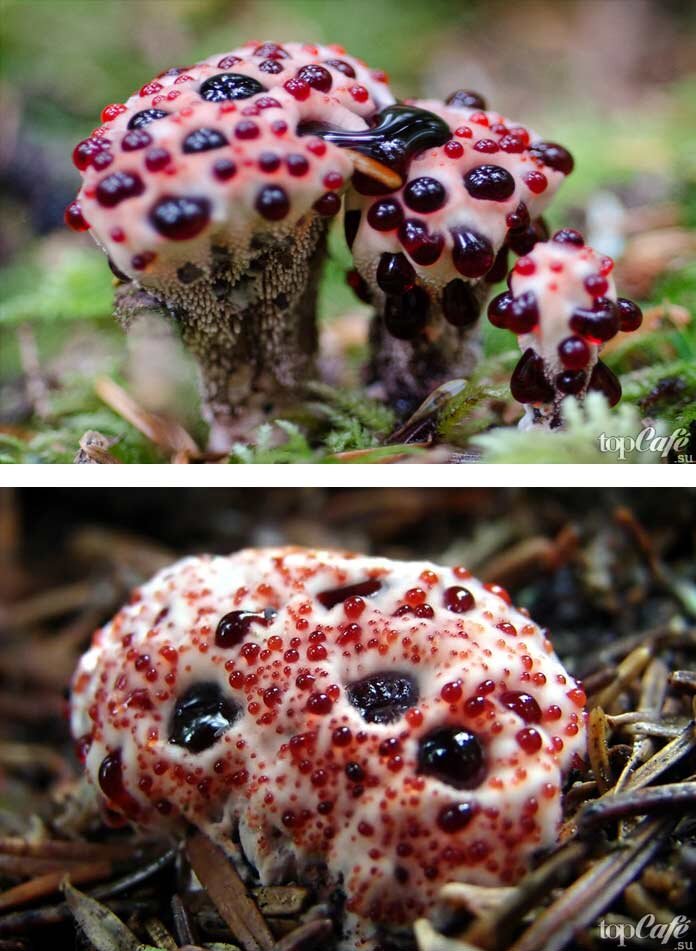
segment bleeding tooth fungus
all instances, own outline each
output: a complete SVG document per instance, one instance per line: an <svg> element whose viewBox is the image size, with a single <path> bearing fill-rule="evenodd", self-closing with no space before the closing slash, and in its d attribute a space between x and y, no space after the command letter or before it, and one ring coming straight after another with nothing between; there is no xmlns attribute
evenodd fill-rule
<svg viewBox="0 0 696 951"><path fill-rule="evenodd" d="M105 809L139 825L181 834L190 823L222 842L237 836L245 857L265 885L297 879L314 885L322 899L346 897L341 949L372 948L386 930L405 927L429 908L444 883L457 880L485 885L513 884L527 871L533 852L556 843L564 778L585 747L585 694L558 661L548 637L497 585L483 584L463 568L296 548L245 550L231 556L188 557L155 575L95 637L72 679L72 730Z"/></svg>

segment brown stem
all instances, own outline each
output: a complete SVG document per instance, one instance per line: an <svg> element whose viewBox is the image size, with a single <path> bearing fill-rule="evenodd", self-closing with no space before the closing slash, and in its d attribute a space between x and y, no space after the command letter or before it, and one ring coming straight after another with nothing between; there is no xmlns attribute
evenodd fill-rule
<svg viewBox="0 0 696 951"><path fill-rule="evenodd" d="M165 311L178 325L183 341L197 361L200 376L203 417L211 424L209 449L226 452L235 440L248 440L251 430L269 417L279 416L314 372L317 337L315 317L318 280L326 248L326 221L315 215L301 221L291 234L282 239L254 240L242 273L227 247L211 247L211 265L207 273L191 265L179 266L174 279L146 291L133 284L121 285L116 292L116 317L127 331L134 320L155 310Z"/></svg>

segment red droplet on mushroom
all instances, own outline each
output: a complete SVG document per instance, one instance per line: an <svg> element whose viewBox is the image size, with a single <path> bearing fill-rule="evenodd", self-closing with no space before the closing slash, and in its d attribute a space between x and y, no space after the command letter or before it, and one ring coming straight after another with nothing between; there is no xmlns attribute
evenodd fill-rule
<svg viewBox="0 0 696 951"><path fill-rule="evenodd" d="M266 219L270 221L279 221L286 217L290 208L290 203L287 193L283 187L278 185L267 185L260 189L257 195L255 203L256 210Z"/></svg>
<svg viewBox="0 0 696 951"><path fill-rule="evenodd" d="M73 230L79 232L89 230L90 226L83 216L79 201L73 201L66 207L64 218L67 225Z"/></svg>
<svg viewBox="0 0 696 951"><path fill-rule="evenodd" d="M593 368L588 385L588 389L600 392L607 398L610 406L614 406L620 401L622 390L620 382L612 370L608 367L599 359Z"/></svg>
<svg viewBox="0 0 696 951"><path fill-rule="evenodd" d="M444 591L443 596L444 604L447 609L455 613L464 613L471 610L475 605L475 600L473 594L466 588L459 586L451 586Z"/></svg>
<svg viewBox="0 0 696 951"><path fill-rule="evenodd" d="M585 245L582 235L569 228L555 233L552 241L536 243L525 258L519 260L510 277L511 298L502 297L491 304L492 321L524 335L525 352L513 374L511 385L513 396L521 402L535 404L535 409L527 413L520 425L544 425L553 428L563 424L560 401L570 395L582 401L587 391L598 390L605 393L611 405L615 405L621 394L620 384L614 375L598 362L598 354L603 344L614 337L625 326L629 330L640 325L640 311L632 302L616 297L611 277L611 261ZM534 300L533 316L516 318L525 300Z"/></svg>
<svg viewBox="0 0 696 951"><path fill-rule="evenodd" d="M149 218L152 225L161 235L172 240L181 241L191 239L199 234L208 224L210 217L210 204L207 199L198 197L178 196L165 196L154 205L150 212Z"/></svg>

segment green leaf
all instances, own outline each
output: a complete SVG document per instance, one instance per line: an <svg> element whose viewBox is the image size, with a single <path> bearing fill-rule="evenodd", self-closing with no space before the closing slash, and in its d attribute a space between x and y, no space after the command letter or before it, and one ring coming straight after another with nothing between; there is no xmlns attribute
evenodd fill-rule
<svg viewBox="0 0 696 951"><path fill-rule="evenodd" d="M38 322L73 321L103 316L112 313L113 289L106 260L99 251L71 250L63 252L58 261L47 264L34 255L21 264L4 270L1 277L4 286L3 299L0 305L0 324L10 327L26 321Z"/></svg>

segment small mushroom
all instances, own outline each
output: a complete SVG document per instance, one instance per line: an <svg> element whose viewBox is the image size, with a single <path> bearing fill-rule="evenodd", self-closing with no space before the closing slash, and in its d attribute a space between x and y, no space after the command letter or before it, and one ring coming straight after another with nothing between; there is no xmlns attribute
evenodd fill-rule
<svg viewBox="0 0 696 951"><path fill-rule="evenodd" d="M496 326L510 330L518 335L523 354L512 375L511 394L527 408L519 425L524 429L537 426L556 428L562 424L561 401L569 394L581 401L588 391L601 391L613 407L621 398L621 385L616 376L599 358L601 347L618 333L636 331L642 322L642 311L632 300L617 298L612 273L613 260L586 246L582 234L572 229L564 229L555 233L551 241L536 244L530 252L518 260L509 277L509 290L494 298L488 308L489 320Z"/></svg>
<svg viewBox="0 0 696 951"><path fill-rule="evenodd" d="M67 225L78 231L88 230L107 255L120 285L116 293L116 316L126 328L156 302L176 322L200 369L205 415L211 426L211 448L224 450L269 414L280 415L283 402L311 375L316 348L315 299L328 222L341 210L341 197L354 168L352 153L306 131L314 123L356 132L366 129L373 114L393 101L383 73L373 72L338 46L266 42L250 44L191 66L166 70L123 103L110 104L102 111L102 125L76 147L72 157L84 180L77 198L66 210Z"/></svg>
<svg viewBox="0 0 696 951"><path fill-rule="evenodd" d="M489 284L501 280L507 273L508 249L524 254L545 234L539 216L574 165L570 154L560 146L543 142L530 130L494 112L488 111L479 95L458 90L444 103L432 100L410 102L410 107L437 122L444 133L438 141L424 142L408 164L400 188L392 190L364 174L355 174L346 201L346 234L358 273L351 282L364 299L373 300L379 312L372 331L372 378L382 386L389 400L405 415L436 387L451 378L470 375L479 353L476 325Z"/></svg>
<svg viewBox="0 0 696 951"><path fill-rule="evenodd" d="M340 949L375 948L383 932L406 928L429 908L446 882L457 881L496 886L513 884L526 872L536 851L557 841L564 776L585 748L585 694L556 658L546 630L537 626L498 585L478 581L465 568L297 548L248 549L230 556L189 557L162 571L136 592L112 621L96 633L72 680L71 724L86 771L110 819L181 835L191 823L222 843L235 836L264 886L290 879L317 885L320 902L344 892L346 913Z"/></svg>

